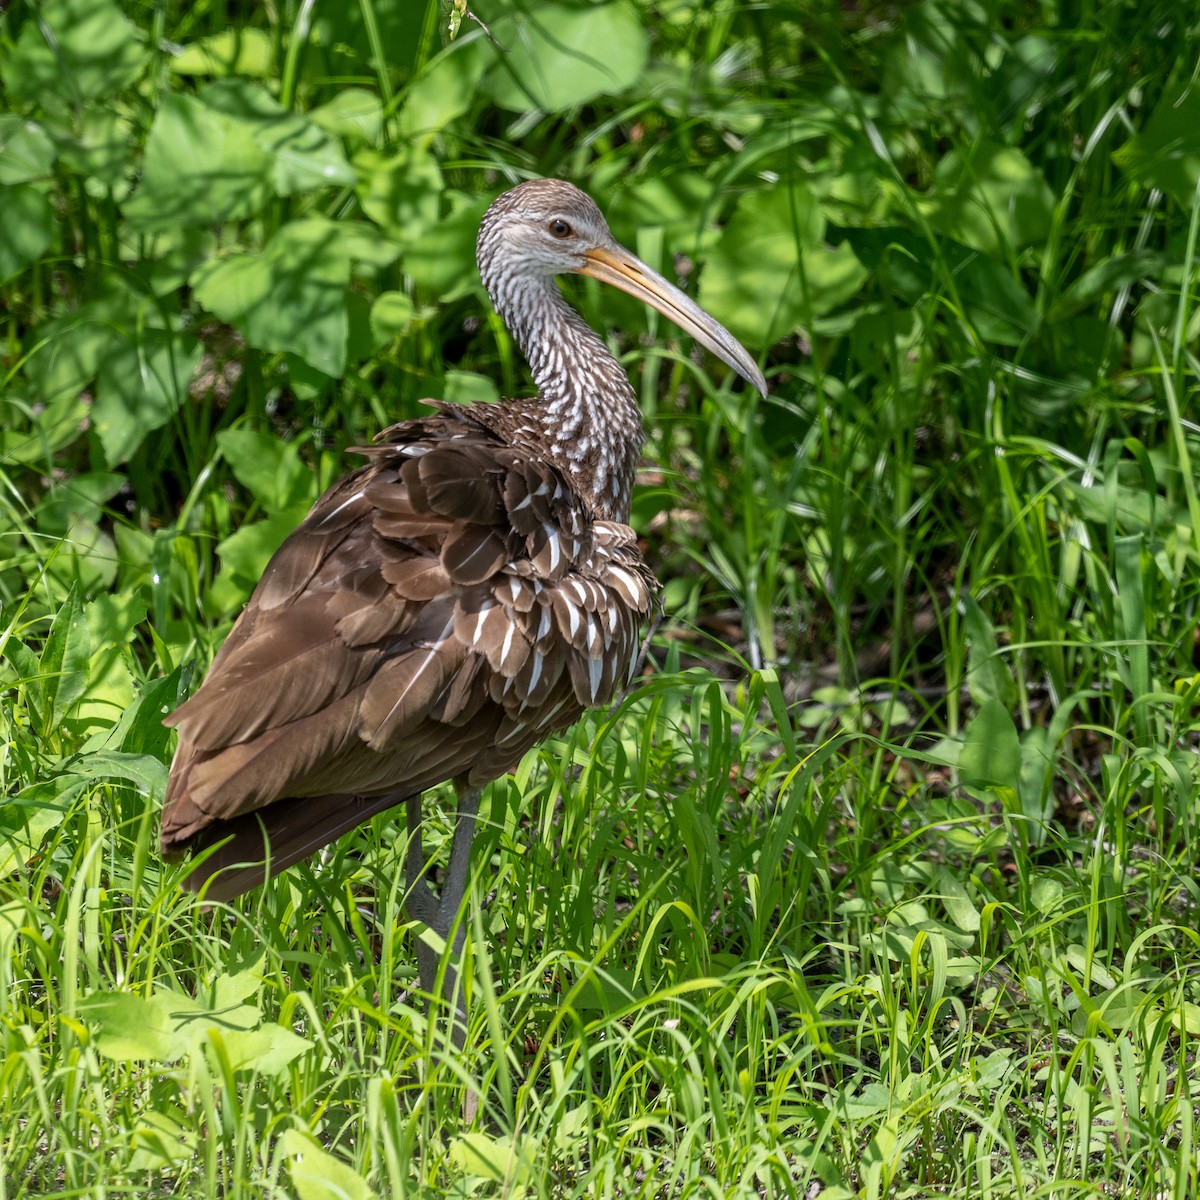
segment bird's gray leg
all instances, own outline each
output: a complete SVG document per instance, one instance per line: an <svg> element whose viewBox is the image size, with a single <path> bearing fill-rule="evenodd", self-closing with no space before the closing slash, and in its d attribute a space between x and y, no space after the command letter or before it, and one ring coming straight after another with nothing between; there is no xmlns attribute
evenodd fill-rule
<svg viewBox="0 0 1200 1200"><path fill-rule="evenodd" d="M407 893L405 903L409 915L427 925L446 940L462 905L470 872L470 855L481 789L456 784L458 799L458 817L445 879L439 897L426 880L427 868L421 834L422 808L420 796L409 797L406 804L409 837L406 858ZM438 954L418 939L417 947L419 972L423 989L432 997L438 966ZM460 925L453 944L453 960L460 958L465 940L465 925ZM444 994L447 999L452 996L457 975L453 961L446 975Z"/></svg>
<svg viewBox="0 0 1200 1200"><path fill-rule="evenodd" d="M481 790L455 781L459 811L446 876L438 906L435 928L446 938L459 913L470 876L470 856ZM451 1038L455 1051L461 1051L465 1043L467 1030L466 988L459 986L459 968L465 943L466 919L459 923L454 939L451 959L446 969L443 994L449 1004L457 994ZM463 1099L463 1119L469 1125L474 1123L479 1101L478 1093L469 1085Z"/></svg>
<svg viewBox="0 0 1200 1200"><path fill-rule="evenodd" d="M425 879L427 868L421 838L422 807L420 795L407 800L407 818L409 837L406 859L407 892L406 907L410 916L424 923L447 941L462 904L470 874L470 855L481 790L456 782L458 814L445 880L439 898ZM445 973L442 994L447 1003L455 1005L450 1039L455 1050L461 1050L465 1043L467 1028L465 989L459 989L459 965L465 943L466 922L458 925ZM416 944L420 980L432 1008L440 956L419 937ZM468 1089L463 1108L465 1121L473 1123L479 1098L473 1089Z"/></svg>
<svg viewBox="0 0 1200 1200"><path fill-rule="evenodd" d="M410 916L432 928L436 927L438 905L436 897L426 879L427 862L424 855L421 830L422 818L422 798L419 794L408 798L406 803L407 823L409 836L406 857L407 894L405 900L405 908ZM434 950L418 938L416 942L419 976L422 988L431 998L436 981L438 957Z"/></svg>
<svg viewBox="0 0 1200 1200"><path fill-rule="evenodd" d="M470 855L481 790L456 783L458 799L458 818L445 879L433 926L443 938L447 938L461 907L470 875ZM453 998L458 980L458 966L465 943L466 921L460 923L454 938L451 962L446 971L443 993L448 1002ZM453 1039L456 1048L461 1048L465 1040L466 1022L465 989L459 991Z"/></svg>

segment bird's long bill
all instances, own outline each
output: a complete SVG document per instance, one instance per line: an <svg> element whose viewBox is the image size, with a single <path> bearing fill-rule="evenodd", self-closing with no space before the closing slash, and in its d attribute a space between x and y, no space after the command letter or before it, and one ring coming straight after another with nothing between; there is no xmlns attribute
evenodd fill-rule
<svg viewBox="0 0 1200 1200"><path fill-rule="evenodd" d="M584 252L585 265L578 269L580 273L612 285L650 305L684 330L749 382L765 397L767 393L766 382L755 361L733 335L676 287L621 246L592 248Z"/></svg>

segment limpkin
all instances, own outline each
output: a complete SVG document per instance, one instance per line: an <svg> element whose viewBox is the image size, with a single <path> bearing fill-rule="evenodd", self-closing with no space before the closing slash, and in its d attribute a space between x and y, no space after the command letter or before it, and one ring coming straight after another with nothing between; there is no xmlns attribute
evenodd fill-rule
<svg viewBox="0 0 1200 1200"><path fill-rule="evenodd" d="M474 406L428 401L436 414L405 421L381 433L365 465L328 490L274 556L197 693L166 720L180 732L162 819L162 848L168 856L219 845L184 882L213 901L244 893L391 805L407 804L407 911L447 940L462 901L481 786L512 768L532 745L573 723L586 708L607 703L627 681L658 586L627 524L643 429L631 384L601 340L564 299L553 278L572 271L610 283L655 307L765 394L765 379L744 347L686 296L617 243L594 202L569 182L534 179L501 194L483 216L476 252L482 282L532 368L537 396ZM440 899L428 884L421 835L421 793L446 779L457 786L458 816ZM418 939L418 965L422 988L433 999L439 955ZM444 986L449 999L455 969L448 965Z"/></svg>

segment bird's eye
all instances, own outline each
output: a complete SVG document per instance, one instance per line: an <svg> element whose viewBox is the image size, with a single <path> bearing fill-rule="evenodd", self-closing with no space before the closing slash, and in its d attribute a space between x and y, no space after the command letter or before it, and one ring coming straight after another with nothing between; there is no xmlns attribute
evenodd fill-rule
<svg viewBox="0 0 1200 1200"><path fill-rule="evenodd" d="M565 220L561 218L553 218L548 225L549 231L557 238L564 239L572 236L574 232L572 226Z"/></svg>

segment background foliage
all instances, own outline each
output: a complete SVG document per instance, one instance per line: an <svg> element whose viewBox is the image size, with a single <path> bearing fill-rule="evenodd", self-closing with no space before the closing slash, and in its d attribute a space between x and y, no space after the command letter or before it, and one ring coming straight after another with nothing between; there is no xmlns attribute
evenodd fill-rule
<svg viewBox="0 0 1200 1200"><path fill-rule="evenodd" d="M0 13L0 585L4 744L0 765L0 1134L5 1196L173 1193L237 1196L720 1194L1195 1195L1198 978L1197 374L1200 93L1194 85L1195 6L1158 0L920 0L898 4L480 0L484 29L451 6L394 0L256 6L47 0ZM656 317L619 294L569 281L567 292L621 352L651 434L633 519L667 585L667 621L623 713L592 716L496 786L476 888L471 1036L465 1056L450 1055L418 996L397 870L403 831L386 818L228 911L201 911L156 859L154 822L170 750L160 721L204 668L275 547L347 462L342 452L435 396L483 401L530 385L471 268L476 223L491 198L520 178L566 176L597 196L619 240L688 288L765 362L771 398L736 389ZM484 1101L473 1129L460 1119L466 1086ZM430 806L431 841L450 827Z"/></svg>

